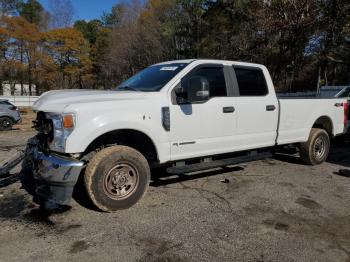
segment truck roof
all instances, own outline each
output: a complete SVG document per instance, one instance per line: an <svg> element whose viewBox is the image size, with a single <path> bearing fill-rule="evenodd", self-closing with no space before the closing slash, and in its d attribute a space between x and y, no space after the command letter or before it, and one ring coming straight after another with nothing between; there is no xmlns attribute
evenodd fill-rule
<svg viewBox="0 0 350 262"><path fill-rule="evenodd" d="M212 63L221 63L229 65L233 64L238 65L245 66L264 67L264 65L260 64L246 62L238 61L223 60L209 59L185 59L183 60L174 60L162 62L157 64L158 65L164 65L174 63L188 63L188 64L193 62Z"/></svg>

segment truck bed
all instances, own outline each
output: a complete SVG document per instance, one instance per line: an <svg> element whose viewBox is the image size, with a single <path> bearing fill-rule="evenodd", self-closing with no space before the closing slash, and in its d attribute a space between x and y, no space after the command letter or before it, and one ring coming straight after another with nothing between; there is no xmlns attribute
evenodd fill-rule
<svg viewBox="0 0 350 262"><path fill-rule="evenodd" d="M279 99L280 111L277 144L286 144L298 142L304 142L308 140L310 130L317 121L330 121L331 125L330 130L334 135L338 135L344 133L344 107L339 105L343 103L345 99L331 98L290 97L284 97Z"/></svg>

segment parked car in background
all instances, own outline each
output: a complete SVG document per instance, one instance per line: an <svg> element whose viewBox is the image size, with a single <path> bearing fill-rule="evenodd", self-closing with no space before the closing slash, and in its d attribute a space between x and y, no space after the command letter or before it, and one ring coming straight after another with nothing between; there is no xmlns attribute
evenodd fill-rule
<svg viewBox="0 0 350 262"><path fill-rule="evenodd" d="M344 98L348 100L348 105L350 102L350 86L348 86L344 88L334 96L337 98ZM347 132L350 132L350 121L349 123L350 117L350 112L348 112L347 120L348 118Z"/></svg>
<svg viewBox="0 0 350 262"><path fill-rule="evenodd" d="M21 118L20 113L18 107L17 107L8 101L9 100L0 99L0 131L2 131L11 130L13 125L21 121Z"/></svg>

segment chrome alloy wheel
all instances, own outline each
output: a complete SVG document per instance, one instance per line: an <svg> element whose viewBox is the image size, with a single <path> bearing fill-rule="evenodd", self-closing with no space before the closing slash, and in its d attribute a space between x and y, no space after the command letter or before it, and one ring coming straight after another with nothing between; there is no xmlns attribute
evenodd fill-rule
<svg viewBox="0 0 350 262"><path fill-rule="evenodd" d="M11 124L10 120L6 119L5 119L1 121L0 125L4 128L8 128Z"/></svg>
<svg viewBox="0 0 350 262"><path fill-rule="evenodd" d="M313 148L315 158L318 160L322 160L326 153L326 149L328 145L327 139L323 136L319 136L315 141L314 146L314 150Z"/></svg>

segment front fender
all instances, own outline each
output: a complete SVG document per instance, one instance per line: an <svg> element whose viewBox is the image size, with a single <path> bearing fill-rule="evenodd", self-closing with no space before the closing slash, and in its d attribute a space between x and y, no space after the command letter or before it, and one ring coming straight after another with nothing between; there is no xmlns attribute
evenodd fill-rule
<svg viewBox="0 0 350 262"><path fill-rule="evenodd" d="M79 123L76 128L68 138L66 142L66 153L83 153L93 141L104 134L113 131L127 129L138 131L143 133L151 139L156 148L160 162L162 163L170 160L170 149L167 134L163 128L159 118L159 121L148 116L147 118L142 116L140 121L133 121L132 118L127 120L109 121L111 120L108 116L100 116L102 117L94 118L89 122L83 124Z"/></svg>

